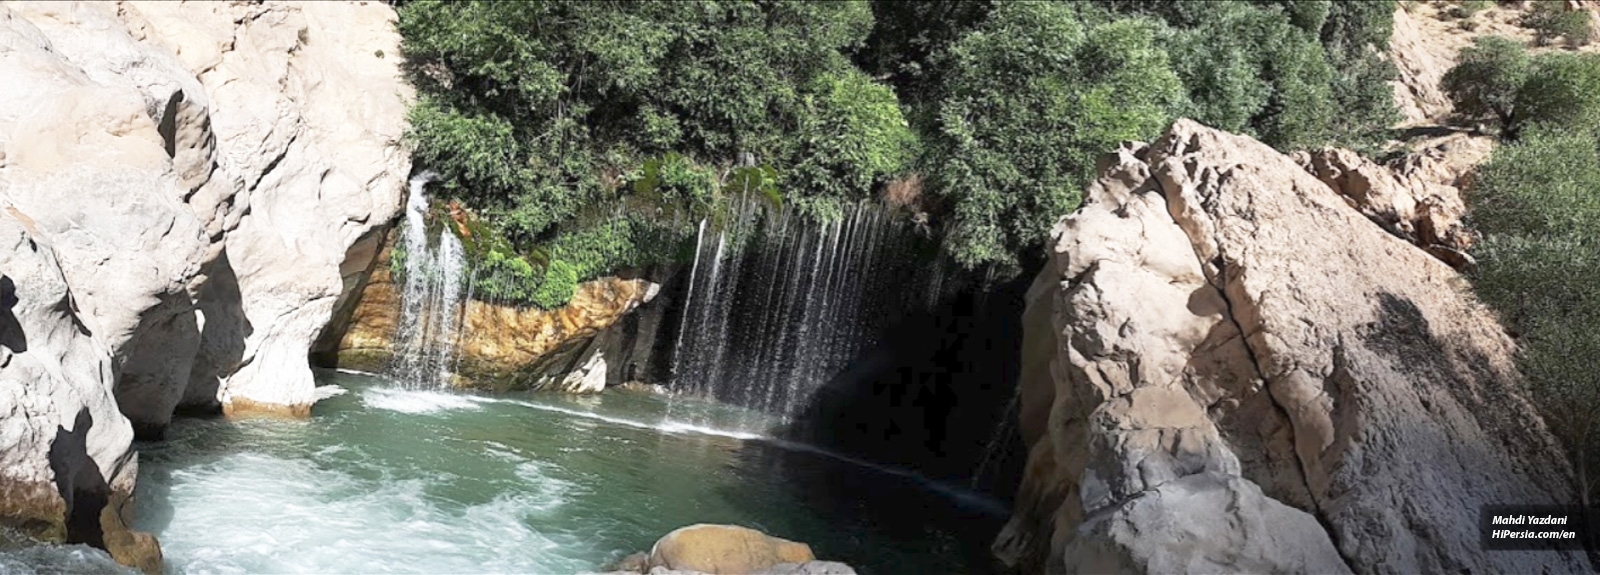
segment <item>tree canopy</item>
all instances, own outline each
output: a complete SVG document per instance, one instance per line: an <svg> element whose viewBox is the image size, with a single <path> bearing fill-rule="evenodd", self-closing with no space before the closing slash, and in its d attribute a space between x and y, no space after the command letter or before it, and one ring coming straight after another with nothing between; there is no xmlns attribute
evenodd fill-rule
<svg viewBox="0 0 1600 575"><path fill-rule="evenodd" d="M534 305L560 305L562 289L539 290L543 282L571 283L626 267L674 259L699 218L714 217L736 196L756 193L816 218L836 217L842 204L871 198L888 182L917 176L947 254L967 267L1013 272L1043 243L1049 223L1074 208L1098 156L1125 139L1150 139L1178 116L1253 135L1281 149L1374 142L1394 116L1385 81L1394 72L1379 55L1388 38L1393 2L1334 2L1330 0L1231 0L1222 2L885 0L836 2L777 0L450 2L419 0L400 7L400 24L408 66L421 96L411 116L417 161L440 174L443 196L463 203L482 218L486 233L502 238L473 250L482 294Z"/></svg>

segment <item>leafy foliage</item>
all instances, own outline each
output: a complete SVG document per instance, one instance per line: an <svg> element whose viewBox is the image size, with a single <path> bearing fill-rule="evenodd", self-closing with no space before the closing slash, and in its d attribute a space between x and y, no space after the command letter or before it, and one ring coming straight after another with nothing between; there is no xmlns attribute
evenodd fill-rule
<svg viewBox="0 0 1600 575"><path fill-rule="evenodd" d="M1494 116L1503 125L1510 125L1517 95L1531 68L1530 57L1520 43L1501 37L1488 36L1476 38L1474 45L1461 50L1457 65L1447 72L1441 81L1441 87L1454 103L1457 113L1470 117Z"/></svg>
<svg viewBox="0 0 1600 575"><path fill-rule="evenodd" d="M1331 143L1369 149L1381 142L1388 125L1398 118L1387 83L1396 75L1393 66L1381 56L1392 29L1393 2L1334 2L1330 0L1232 0L1212 2L1169 2L1158 0L1101 0L1116 11L1157 16L1175 30L1171 38L1172 58L1193 105L1181 113L1220 129L1248 133L1280 149L1315 147Z"/></svg>
<svg viewBox="0 0 1600 575"><path fill-rule="evenodd" d="M1591 136L1600 131L1600 54L1547 53L1534 57L1532 70L1518 90L1513 135L1527 126L1542 123L1554 128L1579 131Z"/></svg>
<svg viewBox="0 0 1600 575"><path fill-rule="evenodd" d="M563 261L581 278L604 266L627 264L628 257L599 260L530 257L606 219L620 205L652 208L644 217L704 217L726 202L731 178L741 192L753 182L764 194L784 190L800 208L824 215L839 202L855 199L901 170L916 143L891 90L856 71L845 54L860 46L872 27L872 15L865 1L839 2L702 0L672 3L614 2L446 2L420 0L401 7L400 28L415 83L422 95L411 116L417 159L442 175L445 195L462 201L491 221L520 255L503 252L490 279L565 278L569 273L523 269L508 262L521 256L546 269ZM522 302L533 302L527 290L492 283L492 291ZM550 287L541 298L548 303L564 291Z"/></svg>
<svg viewBox="0 0 1600 575"><path fill-rule="evenodd" d="M1519 365L1529 381L1530 392L1552 429L1574 455L1590 497L1600 485L1600 440L1600 373L1593 369L1593 359L1600 350L1600 333L1593 328L1600 320L1600 149L1593 134L1535 125L1520 141L1502 146L1481 170L1481 177L1470 196L1475 223L1486 235L1477 250L1479 264L1473 275L1475 290L1520 337L1521 353Z"/></svg>
<svg viewBox="0 0 1600 575"><path fill-rule="evenodd" d="M1593 134L1600 133L1600 56L1591 54L1549 53L1530 56L1520 43L1502 38L1487 37L1478 39L1475 45L1464 50L1459 63L1444 76L1441 86L1455 105L1458 113L1470 118L1493 117L1500 124L1503 137L1514 140L1527 128L1542 124Z"/></svg>
<svg viewBox="0 0 1600 575"><path fill-rule="evenodd" d="M1149 138L1165 127L1182 95L1182 87L1155 39L1156 25L1146 20L1125 19L1089 26L1079 19L1078 8L1067 3L1009 2L996 5L985 23L950 47L946 88L938 106L939 128L932 141L931 179L934 189L954 206L946 242L956 260L970 267L993 264L1015 269L1017 252L1041 242L1053 220L1077 205L1079 189L1087 180L1096 157L1122 140Z"/></svg>
<svg viewBox="0 0 1600 575"><path fill-rule="evenodd" d="M1536 32L1535 39L1541 45L1547 45L1558 39L1563 39L1568 46L1575 47L1589 43L1592 39L1591 17L1586 10L1568 10L1565 0L1535 0L1530 10L1525 13L1520 23Z"/></svg>
<svg viewBox="0 0 1600 575"><path fill-rule="evenodd" d="M824 219L897 177L927 183L919 204L944 231L946 251L966 266L1011 272L1044 240L1049 223L1075 206L1097 156L1126 139L1149 139L1178 115L1253 135L1284 149L1375 142L1395 115L1387 84L1394 70L1380 55L1390 33L1393 3L1286 0L1044 2L971 0L696 0L680 2L508 2L419 0L402 5L400 23L408 65L421 96L411 116L417 160L441 174L444 196L461 201L489 223L483 233L502 240L471 251L481 267L476 293L520 303L556 302L568 275L583 279L677 254L699 218L721 218L733 197L757 196Z"/></svg>

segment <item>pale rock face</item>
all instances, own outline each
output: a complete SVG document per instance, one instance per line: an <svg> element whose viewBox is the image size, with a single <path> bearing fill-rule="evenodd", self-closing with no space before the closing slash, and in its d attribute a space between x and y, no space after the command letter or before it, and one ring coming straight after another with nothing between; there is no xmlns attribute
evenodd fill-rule
<svg viewBox="0 0 1600 575"><path fill-rule="evenodd" d="M1294 160L1340 195L1352 206L1386 231L1423 249L1459 270L1471 265L1472 259L1467 253L1477 239L1463 221L1467 211L1463 191L1473 169L1491 154L1493 143L1489 138L1457 135L1381 166L1349 150L1331 148L1309 153L1295 152Z"/></svg>
<svg viewBox="0 0 1600 575"><path fill-rule="evenodd" d="M1444 74L1453 66L1456 55L1466 42L1451 34L1441 34L1430 28L1423 18L1397 6L1395 10L1389 49L1391 61L1395 64L1398 74L1393 83L1395 101L1407 124L1424 124L1444 119L1454 107L1439 86Z"/></svg>
<svg viewBox="0 0 1600 575"><path fill-rule="evenodd" d="M55 239L67 274L85 301L85 319L113 352L123 410L136 424L159 432L178 403L304 412L315 396L305 355L357 270L365 270L375 255L361 241L396 214L410 159L400 143L409 91L400 78L393 11L383 4L118 3L15 3L8 6L35 27L36 51L53 64L21 64L11 76L9 134L10 200L49 232L74 229L69 237ZM82 204L50 205L65 193L84 198Z"/></svg>
<svg viewBox="0 0 1600 575"><path fill-rule="evenodd" d="M313 383L305 355L326 323L348 280L341 271L367 267L347 260L375 256L358 243L398 213L410 157L401 142L410 90L402 81L393 11L381 3L209 3L127 2L122 6L130 26L146 43L170 49L198 79L211 100L211 127L216 139L216 175L248 199L231 204L238 213L236 226L229 227L235 212L214 208L226 232L228 285L201 298L210 325L192 378L193 400L203 401L209 388L225 408L302 409L314 400Z"/></svg>
<svg viewBox="0 0 1600 575"><path fill-rule="evenodd" d="M1570 469L1533 408L1519 394L1512 344L1451 268L1384 231L1294 161L1253 140L1181 121L1153 145L1127 147L1105 164L1083 207L1056 226L1048 264L1031 291L1025 330L1020 427L1031 453L1012 520L995 544L998 556L1026 572L1334 572L1581 571L1587 568L1578 554L1483 552L1475 526L1479 505L1502 502L1551 503L1571 493Z"/></svg>
<svg viewBox="0 0 1600 575"><path fill-rule="evenodd" d="M600 346L591 346L578 368L564 375L554 390L578 394L599 393L605 389L607 373L607 364Z"/></svg>
<svg viewBox="0 0 1600 575"><path fill-rule="evenodd" d="M193 213L182 203L186 192L168 154L160 124L169 102L199 88L171 58L131 40L111 13L89 4L44 4L13 5L12 23L31 22L45 44L16 45L2 64L1 74L16 91L0 95L0 125L7 137L3 200L30 218L51 243L80 306L85 327L112 353L115 387L124 412L139 426L163 427L184 392L199 337L191 294L203 285L202 267L217 254Z"/></svg>
<svg viewBox="0 0 1600 575"><path fill-rule="evenodd" d="M11 206L0 212L0 350L0 518L30 531L33 535L59 541L86 542L106 548L118 561L154 572L160 569L160 550L150 535L128 531L125 503L132 492L137 473L137 454L128 449L134 432L120 412L112 392L113 370L111 353L87 330L53 249L45 242L36 223Z"/></svg>
<svg viewBox="0 0 1600 575"><path fill-rule="evenodd" d="M123 518L137 467L128 446L134 431L158 435L179 404L233 407L244 405L303 412L315 398L306 355L352 270L365 269L373 255L358 244L396 213L410 160L400 144L407 94L399 74L393 11L382 3L330 4L0 2L0 257L11 312L0 320L6 336L0 356L0 414L0 484L0 517L48 538L78 540L106 548L121 562L158 570L159 553L148 536L127 532Z"/></svg>

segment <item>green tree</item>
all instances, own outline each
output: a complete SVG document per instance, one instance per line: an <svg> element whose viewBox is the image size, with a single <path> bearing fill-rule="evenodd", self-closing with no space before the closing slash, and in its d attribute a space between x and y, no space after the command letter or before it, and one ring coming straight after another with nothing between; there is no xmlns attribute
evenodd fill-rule
<svg viewBox="0 0 1600 575"><path fill-rule="evenodd" d="M1294 26L1283 10L1238 3L1210 3L1210 9L1194 27L1177 30L1172 40L1173 61L1193 103L1184 113L1203 123L1225 130L1248 133L1277 148L1290 149L1325 145L1331 138L1336 105L1332 88L1333 69L1327 62L1315 35Z"/></svg>
<svg viewBox="0 0 1600 575"><path fill-rule="evenodd" d="M1457 113L1471 118L1494 117L1503 126L1512 126L1518 93L1532 68L1530 57L1521 43L1501 37L1486 36L1475 39L1475 44L1462 50L1455 66L1444 75L1440 86L1454 104Z"/></svg>
<svg viewBox="0 0 1600 575"><path fill-rule="evenodd" d="M1564 0L1535 0L1530 9L1523 15L1520 24L1536 31L1535 38L1540 46L1547 45L1557 39L1564 39L1568 46L1575 47L1590 43L1592 35L1590 13L1584 10L1569 10Z"/></svg>
<svg viewBox="0 0 1600 575"><path fill-rule="evenodd" d="M1499 123L1503 138L1514 140L1532 126L1543 124L1591 134L1600 133L1600 54L1549 53L1529 56L1525 48L1515 41L1493 37L1479 38L1473 46L1463 50L1460 62L1444 75L1441 85L1461 115L1471 118L1491 117Z"/></svg>
<svg viewBox="0 0 1600 575"><path fill-rule="evenodd" d="M1393 1L1336 2L1331 0L1222 0L1207 2L1173 2L1162 0L1100 0L1098 4L1120 13L1149 15L1160 19L1173 29L1167 43L1192 105L1183 114L1218 128L1248 133L1281 150L1314 147L1332 143L1364 149L1374 148L1385 139L1388 126L1398 119L1388 82L1396 76L1393 66L1384 56L1392 27Z"/></svg>
<svg viewBox="0 0 1600 575"><path fill-rule="evenodd" d="M1546 53L1535 57L1533 67L1519 88L1516 99L1516 117L1513 126L1513 136L1529 125L1543 123L1566 130L1580 131L1591 136L1600 131L1600 54Z"/></svg>
<svg viewBox="0 0 1600 575"><path fill-rule="evenodd" d="M1097 156L1124 140L1151 138L1168 124L1182 97L1182 87L1156 40L1157 24L1142 19L1122 19L1090 26L1081 21L1078 5L1046 2L1009 2L996 5L985 22L950 47L943 96L937 106L938 130L932 136L929 170L932 189L951 207L945 245L958 262L970 267L993 265L1008 273L1017 269L1019 254L1042 243L1052 221L1076 206L1081 188L1087 183Z"/></svg>

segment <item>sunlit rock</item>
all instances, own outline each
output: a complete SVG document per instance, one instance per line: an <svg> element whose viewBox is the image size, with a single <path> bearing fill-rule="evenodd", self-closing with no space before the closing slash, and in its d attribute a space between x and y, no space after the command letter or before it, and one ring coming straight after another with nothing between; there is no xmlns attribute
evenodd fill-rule
<svg viewBox="0 0 1600 575"><path fill-rule="evenodd" d="M1572 493L1572 470L1535 410L1520 394L1512 343L1452 268L1386 231L1294 161L1259 142L1181 120L1152 144L1127 146L1106 161L1082 208L1060 221L1049 244L1050 261L1029 293L1021 387L1021 431L1031 453L1012 519L994 546L999 557L1026 572L1581 572L1587 568L1581 553L1484 551L1476 523L1481 504L1559 502Z"/></svg>

